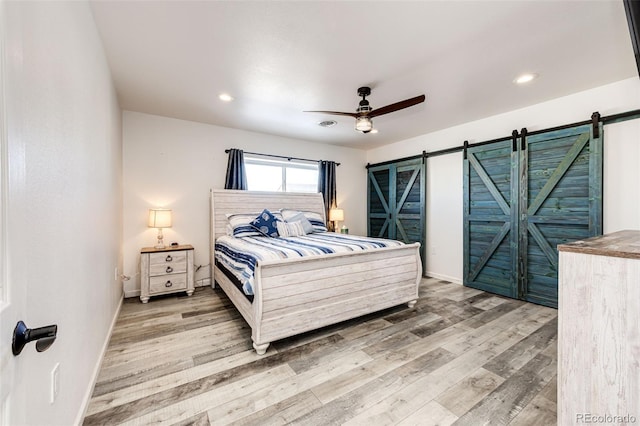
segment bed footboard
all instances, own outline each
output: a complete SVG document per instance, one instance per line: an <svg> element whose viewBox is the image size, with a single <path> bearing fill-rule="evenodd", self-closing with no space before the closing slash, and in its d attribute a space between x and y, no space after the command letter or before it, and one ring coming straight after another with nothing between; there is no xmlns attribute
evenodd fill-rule
<svg viewBox="0 0 640 426"><path fill-rule="evenodd" d="M257 267L255 280L256 294L253 304L253 318L252 337L256 350L263 351L270 342L288 337L408 302L411 308L418 297L418 288L422 272L418 243L409 245L385 248L373 251L308 257L277 262L264 262Z"/></svg>

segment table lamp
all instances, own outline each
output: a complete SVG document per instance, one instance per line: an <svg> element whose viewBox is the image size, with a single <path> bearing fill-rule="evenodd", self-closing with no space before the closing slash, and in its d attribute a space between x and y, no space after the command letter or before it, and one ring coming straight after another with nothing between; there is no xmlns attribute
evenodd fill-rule
<svg viewBox="0 0 640 426"><path fill-rule="evenodd" d="M344 220L344 213L343 209L333 208L331 208L329 214L329 220L334 223L334 230L335 232L338 228L338 222Z"/></svg>
<svg viewBox="0 0 640 426"><path fill-rule="evenodd" d="M148 227L154 228L158 228L157 244L153 247L161 249L166 247L163 242L163 237L162 228L170 228L172 225L172 210L166 209L149 209L149 216Z"/></svg>

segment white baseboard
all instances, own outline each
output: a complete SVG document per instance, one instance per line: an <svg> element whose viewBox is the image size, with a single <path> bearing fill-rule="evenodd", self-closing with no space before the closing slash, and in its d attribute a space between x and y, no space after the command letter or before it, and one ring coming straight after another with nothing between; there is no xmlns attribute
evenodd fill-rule
<svg viewBox="0 0 640 426"><path fill-rule="evenodd" d="M449 281L449 282L461 285L463 284L462 280L459 278L436 273L428 271L423 274L426 276L442 280Z"/></svg>
<svg viewBox="0 0 640 426"><path fill-rule="evenodd" d="M138 288L137 290L128 290L130 291L125 290L124 293L124 298L139 297L141 292Z"/></svg>
<svg viewBox="0 0 640 426"><path fill-rule="evenodd" d="M113 318L107 334L97 363L92 375L91 380L81 406L81 408L74 423L76 425L82 425L95 386L109 343L121 309L123 304L124 298L121 298Z"/></svg>
<svg viewBox="0 0 640 426"><path fill-rule="evenodd" d="M210 286L211 284L211 279L208 277L196 281L195 283L195 287L203 287Z"/></svg>

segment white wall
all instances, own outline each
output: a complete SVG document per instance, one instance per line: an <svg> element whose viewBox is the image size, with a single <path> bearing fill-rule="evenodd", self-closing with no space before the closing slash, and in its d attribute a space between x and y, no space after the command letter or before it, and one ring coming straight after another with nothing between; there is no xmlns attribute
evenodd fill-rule
<svg viewBox="0 0 640 426"><path fill-rule="evenodd" d="M25 185L23 197L9 200L9 217L19 216L24 226L9 231L19 237L27 256L22 263L9 263L24 266L24 281L10 283L24 289L27 296L26 310L22 318L29 327L58 324L58 338L47 352L38 353L30 343L15 360L18 375L14 383L16 394L26 392L27 404L11 406L13 424L50 425L70 425L80 420L114 318L122 298L121 284L114 278L114 268L121 263L121 116L109 69L88 2L6 2L10 22L7 29L7 84L12 94L8 101L7 126L15 130L10 135L21 133L23 140L8 140L8 144L24 147L21 153L10 149L9 166L11 175L20 175ZM56 363L60 364L60 393L55 403L50 404L50 372Z"/></svg>
<svg viewBox="0 0 640 426"><path fill-rule="evenodd" d="M133 279L124 282L125 296L139 295L139 249L155 245L157 231L147 227L146 221L149 207L164 207L173 209L173 227L163 231L165 244L175 241L195 246L195 265L209 265L209 188L223 188L226 170L227 156L224 151L229 148L239 148L246 151L315 159L332 160L342 163L337 169L337 188L338 206L345 210L345 223L353 234L366 235L366 166L365 151L308 142L135 112L125 111L123 115L123 169L124 189L123 200L124 240L123 245L124 273ZM196 273L196 279L203 285L209 277L209 267L204 267Z"/></svg>
<svg viewBox="0 0 640 426"><path fill-rule="evenodd" d="M604 196L603 217L604 221L603 232L608 233L626 229L640 229L640 119L628 121L605 126L604 153Z"/></svg>
<svg viewBox="0 0 640 426"><path fill-rule="evenodd" d="M472 143L509 136L514 129L527 128L530 132L561 125L588 120L594 111L599 111L602 117L640 108L640 79L633 78L518 110L490 117L384 146L367 152L367 162L374 163L419 154L424 150L428 152L461 145L465 139ZM462 191L462 155L457 153L429 158L427 164L427 262L426 273L432 276L462 283L463 254ZM640 229L640 120L605 126L604 215L604 233L622 229ZM530 89L534 90L536 85L530 85Z"/></svg>

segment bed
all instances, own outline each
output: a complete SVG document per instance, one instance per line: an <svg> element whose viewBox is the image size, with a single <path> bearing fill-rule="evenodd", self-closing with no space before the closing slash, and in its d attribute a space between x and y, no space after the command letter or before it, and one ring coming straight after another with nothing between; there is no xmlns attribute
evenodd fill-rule
<svg viewBox="0 0 640 426"><path fill-rule="evenodd" d="M212 287L220 286L250 326L252 333L253 347L259 355L265 354L271 342L405 303L412 308L416 302L422 269L418 243L387 247L364 251L327 254L284 259L260 261L256 264L252 287L254 294L252 302L216 262L214 246L217 239L227 234L228 219L226 215L259 212L265 208L275 212L284 209L314 212L325 218L322 194L260 192L211 189L210 208L210 263L212 270Z"/></svg>

